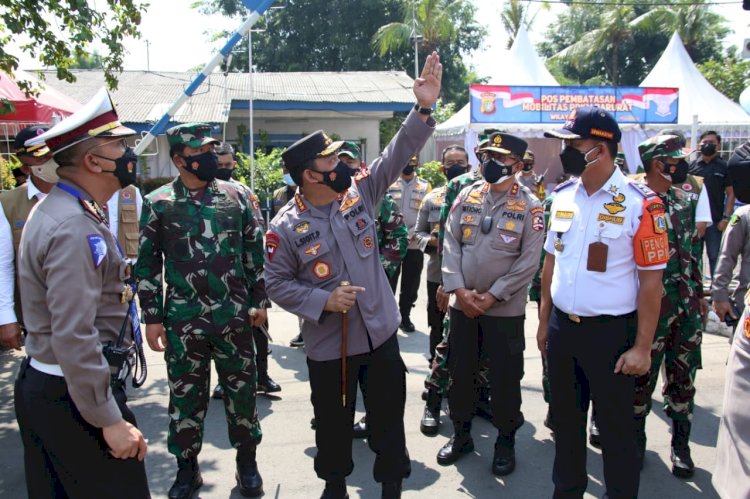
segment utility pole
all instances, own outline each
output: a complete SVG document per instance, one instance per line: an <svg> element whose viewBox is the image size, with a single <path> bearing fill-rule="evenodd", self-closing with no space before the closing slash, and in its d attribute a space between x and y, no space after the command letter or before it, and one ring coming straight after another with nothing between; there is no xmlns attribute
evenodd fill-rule
<svg viewBox="0 0 750 499"><path fill-rule="evenodd" d="M417 26L416 5L417 0L412 0L412 30L410 36L410 40L414 45L414 77L415 79L419 77L418 44L419 46L419 42L423 40L423 36L419 35L417 30Z"/></svg>
<svg viewBox="0 0 750 499"><path fill-rule="evenodd" d="M147 66L147 72L150 72L150 42L149 40L145 40L146 46Z"/></svg>

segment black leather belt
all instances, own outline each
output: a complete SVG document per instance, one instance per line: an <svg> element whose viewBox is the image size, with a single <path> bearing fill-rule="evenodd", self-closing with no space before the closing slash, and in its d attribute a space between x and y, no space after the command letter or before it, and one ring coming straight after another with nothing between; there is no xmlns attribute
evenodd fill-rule
<svg viewBox="0 0 750 499"><path fill-rule="evenodd" d="M571 322L578 324L595 322L599 323L613 321L613 320L628 319L635 317L637 311L634 311L627 314L619 315L610 315L588 316L581 316L574 314L569 314L554 306L554 312L560 316L567 318Z"/></svg>

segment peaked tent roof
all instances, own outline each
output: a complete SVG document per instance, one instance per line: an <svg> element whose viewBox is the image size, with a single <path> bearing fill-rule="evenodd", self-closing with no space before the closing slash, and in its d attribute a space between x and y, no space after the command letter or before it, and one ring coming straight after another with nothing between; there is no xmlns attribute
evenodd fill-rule
<svg viewBox="0 0 750 499"><path fill-rule="evenodd" d="M530 40L526 28L522 26L519 30L512 46L509 50L502 50L499 55L497 63L492 66L497 69L489 78L489 84L496 84L522 86L559 86L559 84L547 69ZM466 104L462 109L436 128L439 135L451 135L463 133L470 123L470 104Z"/></svg>
<svg viewBox="0 0 750 499"><path fill-rule="evenodd" d="M54 116L64 118L72 114L81 107L80 103L47 85L39 89L38 95L26 95L19 87L15 80L24 80L39 83L34 75L16 69L14 78L4 72L0 72L0 98L8 99L13 105L16 112L0 115L0 121L14 121L28 123L51 123Z"/></svg>
<svg viewBox="0 0 750 499"><path fill-rule="evenodd" d="M715 123L750 124L750 116L739 106L713 87L698 70L687 52L679 35L675 32L661 57L647 77L641 82L640 87L679 87L679 100L678 125L692 125L693 115L698 115L699 121L703 123Z"/></svg>

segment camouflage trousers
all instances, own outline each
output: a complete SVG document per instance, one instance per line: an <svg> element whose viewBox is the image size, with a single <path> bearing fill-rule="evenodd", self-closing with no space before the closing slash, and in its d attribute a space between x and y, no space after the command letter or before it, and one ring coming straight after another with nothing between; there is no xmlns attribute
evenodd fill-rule
<svg viewBox="0 0 750 499"><path fill-rule="evenodd" d="M700 315L696 311L688 315L683 313L666 316L659 319L651 351L651 367L648 374L637 378L634 407L635 418L644 418L651 412L652 396L656 386L662 361L665 363L666 381L663 391L665 413L673 420L691 420L694 408L695 380L697 369L701 368L702 321Z"/></svg>
<svg viewBox="0 0 750 499"><path fill-rule="evenodd" d="M449 314L446 314L443 321L442 326L443 336L441 342L436 346L430 372L427 376L424 383L425 388L434 390L442 397L447 396L451 384L451 380L448 365L449 338L450 324ZM489 387L489 368L486 356L482 353L480 360L480 366L478 374L479 387Z"/></svg>
<svg viewBox="0 0 750 499"><path fill-rule="evenodd" d="M260 442L262 435L256 407L256 392L257 374L255 360L253 335L249 326L241 330L218 328L207 318L198 318L186 323L171 322L166 328L167 342L165 357L170 391L169 408L170 421L167 442L169 452L178 457L187 458L197 456L201 450L204 430L204 422L210 397L210 360L214 361L220 384L224 390L224 405L227 419L229 440L234 448Z"/></svg>

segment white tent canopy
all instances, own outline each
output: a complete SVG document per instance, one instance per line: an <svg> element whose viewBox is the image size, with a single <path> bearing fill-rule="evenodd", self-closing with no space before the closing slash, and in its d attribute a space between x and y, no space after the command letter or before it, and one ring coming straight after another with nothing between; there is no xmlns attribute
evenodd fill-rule
<svg viewBox="0 0 750 499"><path fill-rule="evenodd" d="M503 85L514 86L559 86L559 84L547 69L530 41L526 28L522 26L519 30L512 46L509 50L503 50L499 55L497 62L494 66L497 71L489 76L489 84L498 82ZM467 131L470 126L470 104L466 104L461 110L436 128L436 135L458 135ZM482 124L477 124L478 130L486 127ZM528 125L518 125L524 127L532 127Z"/></svg>

